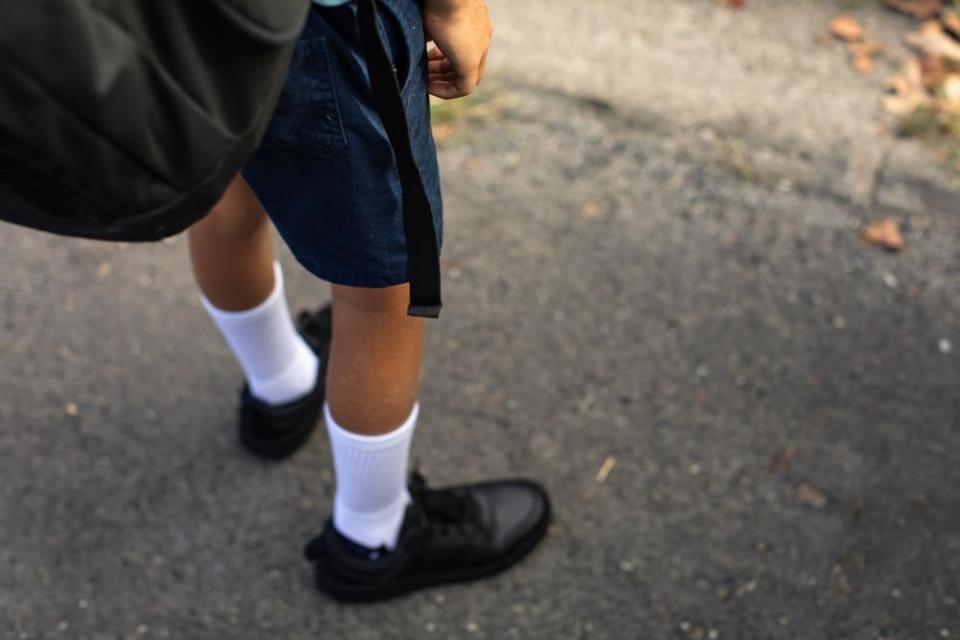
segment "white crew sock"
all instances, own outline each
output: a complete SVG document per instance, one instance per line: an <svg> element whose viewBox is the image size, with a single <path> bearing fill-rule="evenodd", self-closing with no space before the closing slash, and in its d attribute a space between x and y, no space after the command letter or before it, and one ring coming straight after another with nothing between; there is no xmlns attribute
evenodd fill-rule
<svg viewBox="0 0 960 640"><path fill-rule="evenodd" d="M357 544L374 549L384 546L390 550L396 546L406 509L411 500L407 487L407 470L410 447L418 415L419 405L415 405L410 415L404 423L391 432L376 436L368 436L351 433L335 423L325 403L324 413L333 455L336 478L336 491L333 513L333 525L339 533Z"/></svg>
<svg viewBox="0 0 960 640"><path fill-rule="evenodd" d="M274 262L275 282L273 291L264 302L251 309L236 312L219 310L202 294L201 301L215 322L243 369L252 395L265 403L276 406L296 400L308 394L316 385L318 358L298 333L291 317L285 296L282 270L278 262Z"/></svg>

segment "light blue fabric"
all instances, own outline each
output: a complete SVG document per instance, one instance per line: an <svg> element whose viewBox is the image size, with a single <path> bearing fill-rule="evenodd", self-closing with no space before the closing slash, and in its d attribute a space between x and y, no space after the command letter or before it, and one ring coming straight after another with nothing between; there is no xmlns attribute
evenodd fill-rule
<svg viewBox="0 0 960 640"><path fill-rule="evenodd" d="M332 6L337 6L346 4L351 0L313 0L313 2L321 6L331 7Z"/></svg>

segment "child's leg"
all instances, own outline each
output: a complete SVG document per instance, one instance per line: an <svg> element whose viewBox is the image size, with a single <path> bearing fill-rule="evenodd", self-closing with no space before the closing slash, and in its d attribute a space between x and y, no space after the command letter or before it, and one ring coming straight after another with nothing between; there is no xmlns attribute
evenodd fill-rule
<svg viewBox="0 0 960 640"><path fill-rule="evenodd" d="M244 180L238 176L231 184L221 200L207 216L191 227L188 234L190 251L195 278L205 298L219 309L226 311L241 311L253 308L266 300L274 288L274 252L271 223Z"/></svg>
<svg viewBox="0 0 960 640"><path fill-rule="evenodd" d="M407 472L409 452L418 413L416 401L419 384L424 321L407 315L408 296L407 285L384 288L357 288L334 285L333 290L333 338L327 374L327 396L326 419L336 474L336 493L333 518L335 528L349 540L372 549L395 546L410 497L407 490Z"/></svg>
<svg viewBox="0 0 960 640"><path fill-rule="evenodd" d="M243 179L238 176L210 214L192 227L189 232L190 251L196 278L203 294L202 301L243 367L252 396L270 405L279 405L298 400L314 390L317 379L317 357L296 331L284 296L282 274L274 260L272 228L265 212Z"/></svg>
<svg viewBox="0 0 960 640"><path fill-rule="evenodd" d="M353 432L372 436L386 433L404 422L411 413L417 396L420 377L422 343L425 323L423 319L407 316L408 286L404 285L377 289L333 285L333 339L327 377L327 399L333 419Z"/></svg>

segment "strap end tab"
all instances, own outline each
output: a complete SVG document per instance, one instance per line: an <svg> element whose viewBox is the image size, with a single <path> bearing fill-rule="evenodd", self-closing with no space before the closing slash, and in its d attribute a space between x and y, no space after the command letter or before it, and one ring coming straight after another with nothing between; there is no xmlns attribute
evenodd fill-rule
<svg viewBox="0 0 960 640"><path fill-rule="evenodd" d="M439 317L442 306L441 304L432 305L426 304L415 304L411 303L408 307L407 313L409 316L429 318L435 319Z"/></svg>

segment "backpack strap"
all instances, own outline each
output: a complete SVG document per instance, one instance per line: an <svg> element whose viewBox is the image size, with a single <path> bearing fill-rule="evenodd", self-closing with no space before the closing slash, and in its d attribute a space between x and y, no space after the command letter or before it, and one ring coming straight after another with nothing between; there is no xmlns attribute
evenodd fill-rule
<svg viewBox="0 0 960 640"><path fill-rule="evenodd" d="M414 158L406 114L395 69L378 30L376 0L358 0L357 19L372 89L379 114L392 146L396 159L401 182L403 217L410 287L410 302L407 315L423 317L438 318L441 308L441 278L437 237L431 206L420 171Z"/></svg>

